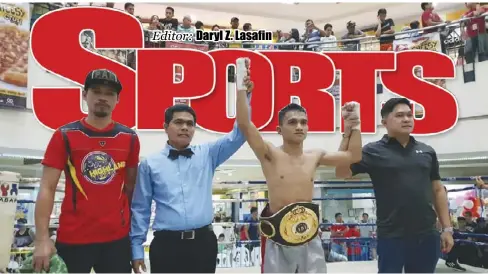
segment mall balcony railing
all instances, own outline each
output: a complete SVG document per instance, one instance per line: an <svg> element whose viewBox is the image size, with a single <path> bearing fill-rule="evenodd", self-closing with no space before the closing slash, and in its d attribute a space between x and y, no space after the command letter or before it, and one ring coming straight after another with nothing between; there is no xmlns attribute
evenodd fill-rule
<svg viewBox="0 0 488 274"><path fill-rule="evenodd" d="M305 42L286 43L288 42L271 43L254 42L247 44L242 44L248 49L264 50L271 49L290 49L291 46L297 49L302 50L305 46L316 45L319 51L380 51L380 39L375 36L367 36L353 39L345 39L333 41ZM440 43L445 44L442 48L447 55L454 59L458 59L460 50L464 47L464 32L463 23L475 18L463 18L452 22L424 28L409 30L387 35L382 35L380 38L394 37L395 41L403 40L422 36L429 33L428 30L434 30L440 34ZM165 42L167 47L192 47L192 45L198 45L202 46L206 44L200 44L177 42ZM146 44L150 47L164 47L165 43L154 43L149 41L149 35L150 31L146 30ZM239 42L223 42L216 43L222 45L227 45L231 44L234 49ZM426 44L424 48L421 46L416 47L416 49L430 49ZM478 17L488 18L488 12ZM332 46L324 46L334 44L338 45L336 47Z"/></svg>
<svg viewBox="0 0 488 274"><path fill-rule="evenodd" d="M433 50L447 54L458 66L462 66L463 70L464 83L475 81L474 64L477 61L481 62L488 59L488 52L483 52L483 48L477 47L472 51L465 53L465 47L467 34L464 28L467 22L475 18L463 18L455 21L425 28L409 30L387 35L383 35L379 38L375 36L369 36L351 39L345 39L333 41L303 42L297 42L289 43L285 42L271 43L265 43L257 41L250 43L241 43L242 48L254 50L274 50L278 49L295 50L303 50L311 45L317 45L315 51L381 51L381 40L385 41L385 38L394 37L394 39L385 43L392 43L388 50L399 51L413 49ZM205 51L211 49L216 45L220 48L239 48L239 43L234 41L213 43L202 43L180 42L167 41L154 43L149 41L150 30L145 30L146 46L151 47L191 48ZM471 37L474 43L479 44L478 39L484 39L488 45L488 35L484 35L480 38L481 32L475 38ZM488 24L488 12L476 18L485 18L485 24ZM402 40L406 43L397 43ZM473 64L470 66L465 66L468 64Z"/></svg>

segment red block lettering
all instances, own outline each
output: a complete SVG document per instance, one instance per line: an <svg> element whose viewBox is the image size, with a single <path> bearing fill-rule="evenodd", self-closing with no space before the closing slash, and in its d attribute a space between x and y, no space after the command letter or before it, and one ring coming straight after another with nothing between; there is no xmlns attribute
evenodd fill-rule
<svg viewBox="0 0 488 274"><path fill-rule="evenodd" d="M33 57L40 66L59 77L83 86L86 75L92 70L105 68L115 72L120 79L123 87L119 104L114 112L114 119L123 124L130 127L135 127L135 72L131 69L107 58L92 53L83 48L80 43L80 35L83 30L93 30L96 36L95 43L96 48L143 48L143 33L140 23L133 17L123 12L114 9L86 7L79 7L75 8L65 8L50 12L37 19L32 28L31 37L31 46ZM40 123L51 129L55 129L65 124L81 118L85 115L81 109L81 97L79 88L33 88L32 95L34 113Z"/></svg>
<svg viewBox="0 0 488 274"><path fill-rule="evenodd" d="M446 55L431 51L404 51L397 54L397 67L396 71L388 72L383 72L381 76L384 86L392 92L410 99L424 108L423 118L416 120L413 133L420 135L426 135L442 133L449 130L454 127L458 119L458 104L455 97L448 91L440 87L414 76L414 68L418 66L422 67L423 78L455 78L455 68L452 60Z"/></svg>
<svg viewBox="0 0 488 274"><path fill-rule="evenodd" d="M138 73L137 71L138 87L138 114L137 125L139 129L150 130L163 130L164 114L165 109L173 105L176 98L190 98L194 99L207 96L214 89L215 79L215 64L213 59L209 54L199 51L187 49L145 49L137 51ZM182 82L175 82L175 65L183 66L182 73ZM214 108L207 108L197 113L197 123L200 123L201 116L206 112L214 113ZM223 109L222 104L219 109ZM132 110L131 114L135 114Z"/></svg>
<svg viewBox="0 0 488 274"><path fill-rule="evenodd" d="M191 101L191 105L195 110L198 116L198 125L204 129L212 132L227 133L233 128L234 118L229 117L227 109L228 101L227 82L227 69L229 65L235 65L237 59L241 57L246 57L250 58L251 70L251 76L255 86L253 91L251 104L252 110L252 120L257 127L261 128L268 124L274 114L273 111L273 67L270 61L260 53L252 51L236 49L226 49L211 51L210 55L214 58L216 67L216 82L214 91L207 96ZM203 77L210 77L211 73L205 72ZM195 67L201 65L195 63Z"/></svg>
<svg viewBox="0 0 488 274"><path fill-rule="evenodd" d="M334 97L325 90L332 86L335 80L335 74L334 65L329 58L319 53L306 51L261 51L262 54L269 58L273 65L275 77L275 92L273 117L270 123L261 130L265 132L275 132L278 125L278 111L285 106L291 103L292 97L298 97L302 106L307 110L309 121L309 132L323 133L324 132L334 132L335 128L335 106ZM298 67L300 71L300 78L298 82L292 82L292 67Z"/></svg>
<svg viewBox="0 0 488 274"><path fill-rule="evenodd" d="M340 105L343 106L346 102L355 101L360 104L361 126L362 133L376 133L377 123L376 117L377 113L376 98L376 79L377 71L395 70L395 53L391 52L335 52L326 54L333 60L337 70L341 70L341 101ZM341 120L341 132L343 132L343 120Z"/></svg>
<svg viewBox="0 0 488 274"><path fill-rule="evenodd" d="M232 128L235 119L228 114L228 85L227 68L240 57L251 58L251 77L255 84L252 101L252 122L264 132L274 132L278 122L278 111L297 97L309 113L309 132L334 132L336 115L334 97L325 90L331 87L335 79L335 68L341 71L341 105L354 100L361 104L362 131L366 133L376 133L376 116L379 112L376 106L376 75L380 70L384 86L397 95L408 98L424 108L424 117L416 122L414 134L434 134L449 130L456 124L459 112L456 99L447 90L415 77L413 71L416 66L422 67L423 78L453 78L455 72L453 63L449 57L435 52L422 51L386 52L336 52L324 54L301 51L268 51L258 52L229 49L212 51L207 53L186 49L142 49L144 40L141 25L135 18L121 11L97 7L81 7L56 10L39 18L33 26L31 34L31 45L33 56L40 66L59 77L81 85L89 71L104 68L114 71L119 77L123 87L119 104L114 112L114 120L131 127L136 126L136 117L138 129L161 130L164 122L164 110L173 104L176 98L189 98L198 116L197 123L205 130L227 134ZM33 88L33 110L39 122L52 129L82 117L80 89L71 87L57 88ZM137 52L138 71L136 88L136 72L128 67L84 49L80 44L80 33L84 30L93 30L96 35L96 48L134 48ZM182 82L174 82L175 66L182 66ZM295 66L300 72L300 80L292 82L292 70ZM103 18L103 20L93 20L87 18Z"/></svg>

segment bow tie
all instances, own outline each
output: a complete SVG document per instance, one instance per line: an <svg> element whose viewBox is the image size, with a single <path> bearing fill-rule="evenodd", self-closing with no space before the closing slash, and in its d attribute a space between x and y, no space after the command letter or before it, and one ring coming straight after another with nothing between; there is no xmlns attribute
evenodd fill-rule
<svg viewBox="0 0 488 274"><path fill-rule="evenodd" d="M179 156L183 156L187 158L191 158L194 153L193 152L191 149L192 148L186 148L188 149L180 150L171 149L169 152L168 158L172 160L176 160Z"/></svg>

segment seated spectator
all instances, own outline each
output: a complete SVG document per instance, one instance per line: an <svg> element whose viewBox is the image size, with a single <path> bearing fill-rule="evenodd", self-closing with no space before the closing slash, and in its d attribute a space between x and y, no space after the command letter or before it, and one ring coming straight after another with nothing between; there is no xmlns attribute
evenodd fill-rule
<svg viewBox="0 0 488 274"><path fill-rule="evenodd" d="M466 223L465 225L466 229L466 232L473 233L474 233L477 226L477 224L474 220L471 212L467 211L462 215L464 215Z"/></svg>
<svg viewBox="0 0 488 274"><path fill-rule="evenodd" d="M475 230L475 233L488 235L488 225L485 218L481 217L477 219L477 224L478 224ZM483 268L488 268L488 247L486 246L481 246L479 247L481 258L481 263ZM488 239L485 237L481 238L477 238L476 241L488 244Z"/></svg>
<svg viewBox="0 0 488 274"><path fill-rule="evenodd" d="M348 229L346 225L340 225L343 223L342 214L340 213L336 213L335 216L335 223L337 224L332 225L331 230L331 239L338 238L344 238L346 233ZM344 241L336 240L332 240L331 250L339 254L345 255L346 254Z"/></svg>
<svg viewBox="0 0 488 274"><path fill-rule="evenodd" d="M26 227L27 221L26 219L22 218L21 218L17 220L17 224L19 228L17 232L15 233L14 238L14 244L13 242L14 247L26 247L33 246L34 244L35 235L31 229Z"/></svg>
<svg viewBox="0 0 488 274"><path fill-rule="evenodd" d="M320 42L326 42L328 43L321 44L319 48L319 51L326 51L337 50L337 45L336 41L337 41L336 37L331 33L333 33L332 28L333 28L331 24L325 24L324 29L325 34L322 38L321 36Z"/></svg>
<svg viewBox="0 0 488 274"><path fill-rule="evenodd" d="M347 250L348 260L351 261L358 261L362 260L362 250L361 245L359 241L348 241L346 242L347 246ZM360 232L357 228L357 226L355 225L349 225L348 227L349 229L344 233L344 237L347 238L359 238L361 237Z"/></svg>
<svg viewBox="0 0 488 274"><path fill-rule="evenodd" d="M460 243L455 242L454 246L448 254L446 254L445 259L445 264L447 267L455 269L461 271L466 271L466 269L459 264L458 260L461 254L460 253L462 250ZM459 223L460 221L463 226L465 221L463 217L459 217L463 219L458 219L457 224L452 223L453 227L455 227L454 229L454 233L461 232L459 229ZM458 238L455 236L454 234L454 238Z"/></svg>
<svg viewBox="0 0 488 274"><path fill-rule="evenodd" d="M348 258L344 255L337 253L331 249L331 244L329 243L323 243L322 246L324 250L324 255L326 262L344 262L348 261Z"/></svg>

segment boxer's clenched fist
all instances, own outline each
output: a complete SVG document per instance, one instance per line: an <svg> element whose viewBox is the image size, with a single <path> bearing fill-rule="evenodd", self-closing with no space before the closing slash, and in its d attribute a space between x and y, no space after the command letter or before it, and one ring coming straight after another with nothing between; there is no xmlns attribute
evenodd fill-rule
<svg viewBox="0 0 488 274"><path fill-rule="evenodd" d="M349 131L355 129L359 130L360 120L359 103L355 102L348 102L342 107L342 111L341 113L344 120L345 131Z"/></svg>

